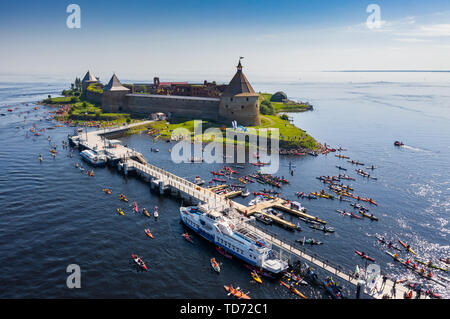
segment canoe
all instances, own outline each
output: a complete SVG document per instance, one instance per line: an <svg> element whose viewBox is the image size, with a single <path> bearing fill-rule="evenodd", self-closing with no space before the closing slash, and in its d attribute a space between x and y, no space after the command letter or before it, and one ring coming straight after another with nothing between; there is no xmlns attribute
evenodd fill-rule
<svg viewBox="0 0 450 319"><path fill-rule="evenodd" d="M215 271L218 273L220 273L220 267L215 258L211 258L210 262L213 269Z"/></svg>
<svg viewBox="0 0 450 319"><path fill-rule="evenodd" d="M142 259L138 256L134 254L131 254L132 258L137 265L143 269L147 271L148 271L148 269L146 265Z"/></svg>
<svg viewBox="0 0 450 319"><path fill-rule="evenodd" d="M334 233L335 231L334 229L330 227L328 228L324 226L314 225L310 225L312 226L308 226L313 229L322 231L326 233L327 232Z"/></svg>
<svg viewBox="0 0 450 319"><path fill-rule="evenodd" d="M251 299L248 295L242 292L239 287L237 288L233 288L231 284L230 286L224 285L224 289L230 294L234 296L239 299Z"/></svg>

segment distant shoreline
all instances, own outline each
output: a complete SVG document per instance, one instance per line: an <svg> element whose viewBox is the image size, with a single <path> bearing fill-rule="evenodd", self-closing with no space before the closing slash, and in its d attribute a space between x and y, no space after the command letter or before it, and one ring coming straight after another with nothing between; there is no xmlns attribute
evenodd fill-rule
<svg viewBox="0 0 450 319"><path fill-rule="evenodd" d="M337 73L450 73L450 70L325 70L320 72Z"/></svg>

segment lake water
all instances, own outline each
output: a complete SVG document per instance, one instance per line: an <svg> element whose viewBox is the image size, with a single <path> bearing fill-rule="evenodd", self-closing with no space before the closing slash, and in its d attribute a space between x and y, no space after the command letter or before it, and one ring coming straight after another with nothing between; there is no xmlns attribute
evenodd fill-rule
<svg viewBox="0 0 450 319"><path fill-rule="evenodd" d="M7 115L0 117L0 160L3 164L0 176L0 298L65 298L69 297L108 298L225 298L224 284L239 285L254 298L295 298L279 283L266 280L262 286L252 282L248 270L238 261L225 260L204 240L194 236L194 246L182 239L183 226L179 222L179 200L151 193L148 185L133 177L126 178L111 168L95 168L95 177L88 177L73 166L81 161L76 149L71 159L61 143L74 128L64 127L48 130L37 138L28 131L35 123L38 129L52 127L54 123L43 120L50 108L41 107L35 112L33 102L60 92L68 83L16 83L0 82L0 112ZM356 181L345 182L355 188L354 193L374 198L379 205L370 207L378 222L350 219L337 213L335 209L350 209L349 203L327 200L301 201L311 214L319 216L336 229L336 233L327 235L313 231L303 224L301 232L291 233L274 225L267 228L289 240L312 237L325 243L307 249L349 270L365 265L353 250L363 251L374 258L386 273L421 281L402 266L394 263L373 236L380 235L390 239L407 241L423 260L449 257L450 175L450 85L447 74L346 74L324 73L315 78L306 75L298 82L253 83L255 90L263 92L285 91L292 99L310 101L314 106L314 112L290 114L296 124L321 142L349 149L344 154L362 162L379 167L373 173L379 180L368 180L356 174L351 164L330 155L315 157L281 157L279 176L285 175L291 183L283 187L283 194L291 200L296 200L295 192L320 191L324 186L314 177L322 175L338 175L337 165L345 166ZM169 151L173 143L156 142L144 134L122 138L123 142L143 153L150 162L188 179L199 175L206 180L212 179L210 171L220 168L221 164L172 164ZM125 193L129 199L150 210L156 205L160 211L160 218L156 221L134 213L118 199L118 193ZM67 289L66 284L68 264L79 264L82 272L82 289ZM137 270L130 257L133 252L142 256L151 268L146 274ZM307 287L299 289L310 298L328 298L322 287ZM211 270L209 259L214 256L224 263L219 276ZM51 136L59 151L55 159L50 156L47 136ZM449 290L427 282L423 283L449 297ZM143 231L149 226L156 239L148 239ZM394 147L393 140L402 140L407 146L400 148ZM113 188L114 195L109 196L101 192L104 187ZM296 165L294 176L289 175L289 160ZM257 170L251 164L242 171L248 174ZM262 189L262 185L256 184L249 186L250 191ZM115 210L123 207L126 216L119 216ZM150 153L150 147L159 147L160 153ZM6 112L9 107L20 107L12 112ZM38 158L40 152L45 160L41 164ZM236 199L245 204L250 199ZM322 278L328 274L318 271ZM347 292L353 296L354 288Z"/></svg>

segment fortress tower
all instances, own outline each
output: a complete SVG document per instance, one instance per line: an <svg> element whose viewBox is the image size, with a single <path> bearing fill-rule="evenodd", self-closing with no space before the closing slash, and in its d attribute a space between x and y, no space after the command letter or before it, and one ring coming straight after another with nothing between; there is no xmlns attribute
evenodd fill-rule
<svg viewBox="0 0 450 319"><path fill-rule="evenodd" d="M89 70L88 70L81 82L82 84L82 97L85 98L87 89L89 86L90 85L94 83L97 83L98 81L92 74Z"/></svg>
<svg viewBox="0 0 450 319"><path fill-rule="evenodd" d="M127 112L128 111L126 95L128 94L130 90L122 85L116 75L114 74L107 85L103 88L102 101L102 108L104 112L113 113Z"/></svg>
<svg viewBox="0 0 450 319"><path fill-rule="evenodd" d="M255 126L261 124L259 109L259 94L255 92L242 71L242 66L240 60L239 61L236 73L223 93L220 100L219 115L222 120L230 122L230 121L235 120L242 125Z"/></svg>

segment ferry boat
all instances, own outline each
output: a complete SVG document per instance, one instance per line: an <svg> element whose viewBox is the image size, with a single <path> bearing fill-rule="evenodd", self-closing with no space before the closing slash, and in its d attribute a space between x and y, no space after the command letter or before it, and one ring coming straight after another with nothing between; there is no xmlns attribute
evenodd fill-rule
<svg viewBox="0 0 450 319"><path fill-rule="evenodd" d="M257 235L241 225L236 225L233 221L214 210L209 210L202 206L192 206L190 207L180 207L180 217L182 222L189 228L210 242L226 251L228 253L242 260L246 263L263 271L268 272L274 275L282 275L288 269L288 261L277 258L270 245Z"/></svg>
<svg viewBox="0 0 450 319"><path fill-rule="evenodd" d="M92 166L101 166L106 164L106 157L98 154L98 153L91 150L85 150L80 153L80 155L81 157Z"/></svg>

